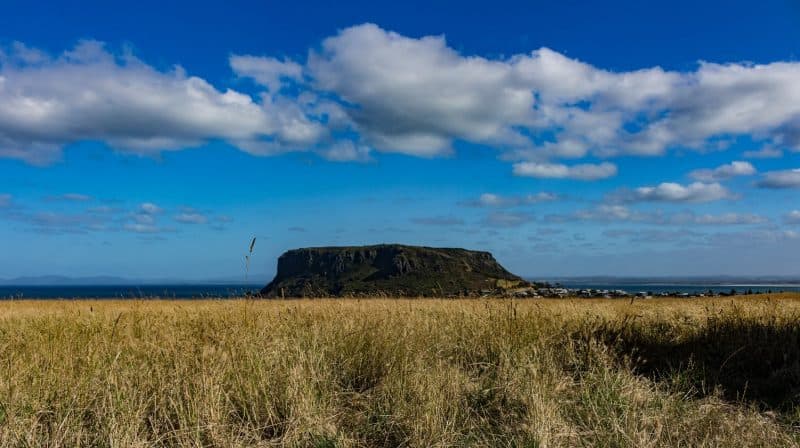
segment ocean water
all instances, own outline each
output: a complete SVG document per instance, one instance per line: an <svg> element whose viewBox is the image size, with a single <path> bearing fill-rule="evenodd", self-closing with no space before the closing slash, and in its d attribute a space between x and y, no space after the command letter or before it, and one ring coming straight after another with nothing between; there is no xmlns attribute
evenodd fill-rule
<svg viewBox="0 0 800 448"><path fill-rule="evenodd" d="M0 299L22 299L26 298L47 299L107 298L112 299L137 299L160 298L190 299L211 298L225 298L240 297L250 293L258 292L263 286L262 284L255 285L207 284L182 284L178 285L80 285L58 286L0 286Z"/></svg>
<svg viewBox="0 0 800 448"><path fill-rule="evenodd" d="M170 285L163 285L79 285L57 286L0 286L0 300L9 299L74 299L85 298L130 299L169 298L182 299L223 298L241 297L249 293L257 293L264 284L241 285L221 284L188 284ZM724 283L705 284L667 283L602 283L570 282L565 280L560 283L563 287L574 289L621 290L631 293L646 292L657 294L665 292L670 293L686 293L690 294L703 293L708 291L729 293L732 289L741 294L749 290L756 292L800 292L800 284L762 284Z"/></svg>

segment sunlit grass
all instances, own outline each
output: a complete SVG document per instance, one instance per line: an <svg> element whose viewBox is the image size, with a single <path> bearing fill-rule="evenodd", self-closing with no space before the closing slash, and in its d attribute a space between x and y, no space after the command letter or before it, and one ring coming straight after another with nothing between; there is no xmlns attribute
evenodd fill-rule
<svg viewBox="0 0 800 448"><path fill-rule="evenodd" d="M0 301L0 443L4 446L525 446L796 446L800 440L800 388L800 296L775 295L721 299L676 300L500 300L138 301Z"/></svg>

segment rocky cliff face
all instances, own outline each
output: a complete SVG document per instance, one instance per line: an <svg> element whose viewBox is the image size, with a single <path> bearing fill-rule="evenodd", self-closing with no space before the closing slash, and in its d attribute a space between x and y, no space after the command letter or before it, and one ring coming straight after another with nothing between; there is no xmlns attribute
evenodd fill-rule
<svg viewBox="0 0 800 448"><path fill-rule="evenodd" d="M358 247L329 247L297 249L288 251L279 257L277 274L274 280L261 291L262 295L270 297L335 297L358 296L435 296L439 297L458 296L474 296L483 293L529 285L524 280L504 269L490 253L451 248L435 248L398 245L377 245Z"/></svg>

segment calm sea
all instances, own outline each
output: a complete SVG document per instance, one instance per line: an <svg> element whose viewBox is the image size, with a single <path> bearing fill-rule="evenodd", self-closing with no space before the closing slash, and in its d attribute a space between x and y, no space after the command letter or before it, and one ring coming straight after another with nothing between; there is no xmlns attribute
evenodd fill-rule
<svg viewBox="0 0 800 448"><path fill-rule="evenodd" d="M248 293L256 293L264 286L260 284L247 285L182 284L178 285L122 285L74 286L0 286L0 299L67 299L90 298L130 299L164 298L187 299L242 297ZM575 289L622 290L632 293L647 292L658 294L663 292L676 293L699 293L711 290L715 292L729 292L733 289L741 293L751 290L755 292L774 292L783 291L800 292L800 284L681 284L657 283L575 283L564 280L561 284L565 287Z"/></svg>
<svg viewBox="0 0 800 448"><path fill-rule="evenodd" d="M264 285L224 285L202 284L198 285L186 284L179 285L104 285L100 286L86 285L54 286L0 286L0 299L25 298L53 299L98 298L125 299L169 298L183 299L222 298L240 297L248 293L258 292Z"/></svg>

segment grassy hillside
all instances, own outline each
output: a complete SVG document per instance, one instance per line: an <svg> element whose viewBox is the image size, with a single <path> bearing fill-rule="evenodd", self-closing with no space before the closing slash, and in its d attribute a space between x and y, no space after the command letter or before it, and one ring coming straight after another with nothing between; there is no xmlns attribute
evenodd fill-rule
<svg viewBox="0 0 800 448"><path fill-rule="evenodd" d="M1 302L0 312L0 446L387 446L643 447L648 446L797 446L800 441L800 295L729 299L621 301L607 300L425 300Z"/></svg>

